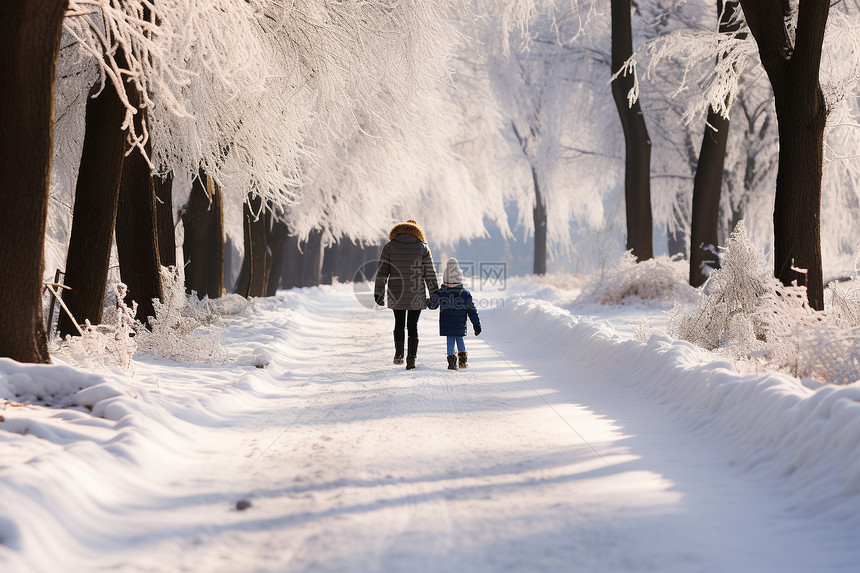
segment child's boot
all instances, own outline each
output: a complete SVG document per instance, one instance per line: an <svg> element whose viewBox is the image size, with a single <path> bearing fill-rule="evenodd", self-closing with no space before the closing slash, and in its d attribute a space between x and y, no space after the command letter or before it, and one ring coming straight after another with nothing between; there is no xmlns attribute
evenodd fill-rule
<svg viewBox="0 0 860 573"><path fill-rule="evenodd" d="M458 357L458 367L462 369L468 368L467 367L467 351L459 351L457 355Z"/></svg>
<svg viewBox="0 0 860 573"><path fill-rule="evenodd" d="M452 355L447 355L448 369L451 370L456 370L458 369L457 362L457 355L451 354Z"/></svg>

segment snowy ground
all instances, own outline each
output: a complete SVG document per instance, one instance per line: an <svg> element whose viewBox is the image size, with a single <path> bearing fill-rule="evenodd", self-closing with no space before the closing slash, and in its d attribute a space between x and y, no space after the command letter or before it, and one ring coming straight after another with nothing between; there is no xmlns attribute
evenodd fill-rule
<svg viewBox="0 0 860 573"><path fill-rule="evenodd" d="M26 366L0 359L0 396L7 400L0 434L0 571L263 571L448 572L551 571L769 572L856 571L860 552L860 386L810 390L786 375L740 376L692 346L655 334L646 345L631 338L632 325L645 318L659 331L663 312L648 307L576 308L575 293L523 280L502 293L484 293L483 335L467 338L471 368L448 372L434 311L422 315L418 370L391 365L391 311L365 309L348 285L289 291L256 302L251 313L228 319L221 339L235 361L225 366L189 365L138 355L133 376L83 373L66 366ZM250 358L264 347L272 357L266 368L255 368Z"/></svg>

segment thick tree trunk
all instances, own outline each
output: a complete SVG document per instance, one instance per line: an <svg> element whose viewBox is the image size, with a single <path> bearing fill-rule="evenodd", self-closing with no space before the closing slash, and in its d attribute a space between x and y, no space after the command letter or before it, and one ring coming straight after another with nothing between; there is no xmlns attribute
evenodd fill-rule
<svg viewBox="0 0 860 573"><path fill-rule="evenodd" d="M322 232L318 230L312 230L304 247L302 278L302 286L307 287L320 285L323 254L322 237Z"/></svg>
<svg viewBox="0 0 860 573"><path fill-rule="evenodd" d="M287 240L288 229L285 223L276 219L271 219L268 229L267 243L271 256L271 265L268 269L265 296L274 296L280 284L281 277L284 264L285 249ZM267 211L267 217L270 216L271 211Z"/></svg>
<svg viewBox="0 0 860 573"><path fill-rule="evenodd" d="M697 287L704 283L707 277L702 266L707 265L716 269L717 258L719 207L728 130L731 123L710 107L694 182L692 206L689 280L690 285Z"/></svg>
<svg viewBox="0 0 860 573"><path fill-rule="evenodd" d="M214 298L220 297L223 289L224 261L224 245L222 195L220 189L211 178L201 169L197 177L193 181L188 203L182 215L184 230L183 257L185 264L185 283L187 293L195 292L200 299L205 297Z"/></svg>
<svg viewBox="0 0 860 573"><path fill-rule="evenodd" d="M42 313L42 274L52 152L53 98L62 22L68 0L40 2L0 2L0 125L5 132L0 139L0 268L3 272L0 296L0 357L8 357L21 362L40 363L50 362Z"/></svg>
<svg viewBox="0 0 860 573"><path fill-rule="evenodd" d="M164 177L157 176L153 177L156 199L156 211L159 253L159 258L163 266L176 266L175 220L174 221L172 200L173 174L171 171Z"/></svg>
<svg viewBox="0 0 860 573"><path fill-rule="evenodd" d="M818 310L824 310L824 293L820 235L821 185L823 166L823 136L826 119L824 100L822 95L818 113L810 118L807 110L797 105L790 95L786 94L785 101L777 100L780 139L779 161L773 219L774 223L774 274L784 284L789 285L796 281L798 285L805 285L810 306Z"/></svg>
<svg viewBox="0 0 860 573"><path fill-rule="evenodd" d="M107 84L95 98L91 97L87 100L84 139L78 179L76 183L73 218L66 264L64 284L71 288L63 293L63 298L70 311L81 324L87 319L94 324L101 323L109 262L116 218L120 182L126 145L126 133L121 128L125 115L125 109L113 86ZM61 336L79 334L68 315L62 312L58 325ZM101 86L95 84L92 94Z"/></svg>
<svg viewBox="0 0 860 573"><path fill-rule="evenodd" d="M205 278L206 294L210 299L221 297L224 291L224 272L225 262L224 258L225 240L223 209L223 191L220 186L211 176L206 175L207 190L211 198L211 202L205 236L206 249L205 254L205 269L204 274Z"/></svg>
<svg viewBox="0 0 860 573"><path fill-rule="evenodd" d="M142 322L148 322L149 317L155 317L153 299L163 300L158 240L155 190L149 165L139 150L135 149L124 159L117 207L116 230L116 241L122 282L128 287L126 302L130 307L132 299L138 303L136 318ZM136 133L142 133L142 123L146 120L145 110L140 108L138 94L129 92L134 88L128 87L127 92L133 103L138 106L138 113L135 117Z"/></svg>
<svg viewBox="0 0 860 573"><path fill-rule="evenodd" d="M625 196L627 227L627 247L639 261L653 258L653 238L650 193L650 165L651 143L639 102L628 105L627 95L633 86L633 75L620 76L612 82L612 92L624 133L626 146L625 177ZM616 73L632 54L632 33L631 0L611 0L611 13L612 29L611 47L612 74Z"/></svg>
<svg viewBox="0 0 860 573"><path fill-rule="evenodd" d="M536 169L532 166L533 181L535 196L535 206L533 210L534 232L534 259L533 272L537 275L541 275L546 274L547 262L547 214L545 200L540 190L538 175Z"/></svg>
<svg viewBox="0 0 860 573"><path fill-rule="evenodd" d="M773 87L780 146L774 210L774 275L787 285L795 282L806 287L809 304L814 309L823 310L824 304L820 232L821 179L823 168L823 134L826 118L826 108L819 80L822 45L830 3L805 0L800 1L793 50L784 25L788 4L777 0L740 0L751 31L757 42L761 60Z"/></svg>

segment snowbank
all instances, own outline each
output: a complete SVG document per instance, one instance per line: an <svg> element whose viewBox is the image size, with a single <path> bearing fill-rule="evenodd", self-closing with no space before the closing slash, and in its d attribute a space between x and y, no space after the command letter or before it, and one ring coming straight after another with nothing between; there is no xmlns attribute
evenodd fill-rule
<svg viewBox="0 0 860 573"><path fill-rule="evenodd" d="M798 504L813 513L826 512L837 518L856 516L860 506L860 384L838 387L826 386L814 391L804 387L800 380L783 374L774 373L745 376L735 372L730 362L713 361L712 355L687 342L673 340L663 334L653 334L647 343L620 336L610 324L574 314L541 300L521 299L507 302L503 311L507 320L522 336L539 340L568 358L572 368L592 368L611 369L619 382L644 391L673 406L691 428L702 428L713 434L724 434L735 446L736 463L762 473L766 479L790 488L797 496Z"/></svg>

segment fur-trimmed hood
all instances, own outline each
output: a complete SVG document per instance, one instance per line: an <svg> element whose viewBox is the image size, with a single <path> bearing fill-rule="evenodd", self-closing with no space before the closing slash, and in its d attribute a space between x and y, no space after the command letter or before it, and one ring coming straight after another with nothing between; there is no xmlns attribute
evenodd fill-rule
<svg viewBox="0 0 860 573"><path fill-rule="evenodd" d="M425 235L423 230L415 220L411 219L393 226L389 234L389 240L393 240L396 235L403 233L409 234L415 236L420 241L426 243Z"/></svg>

